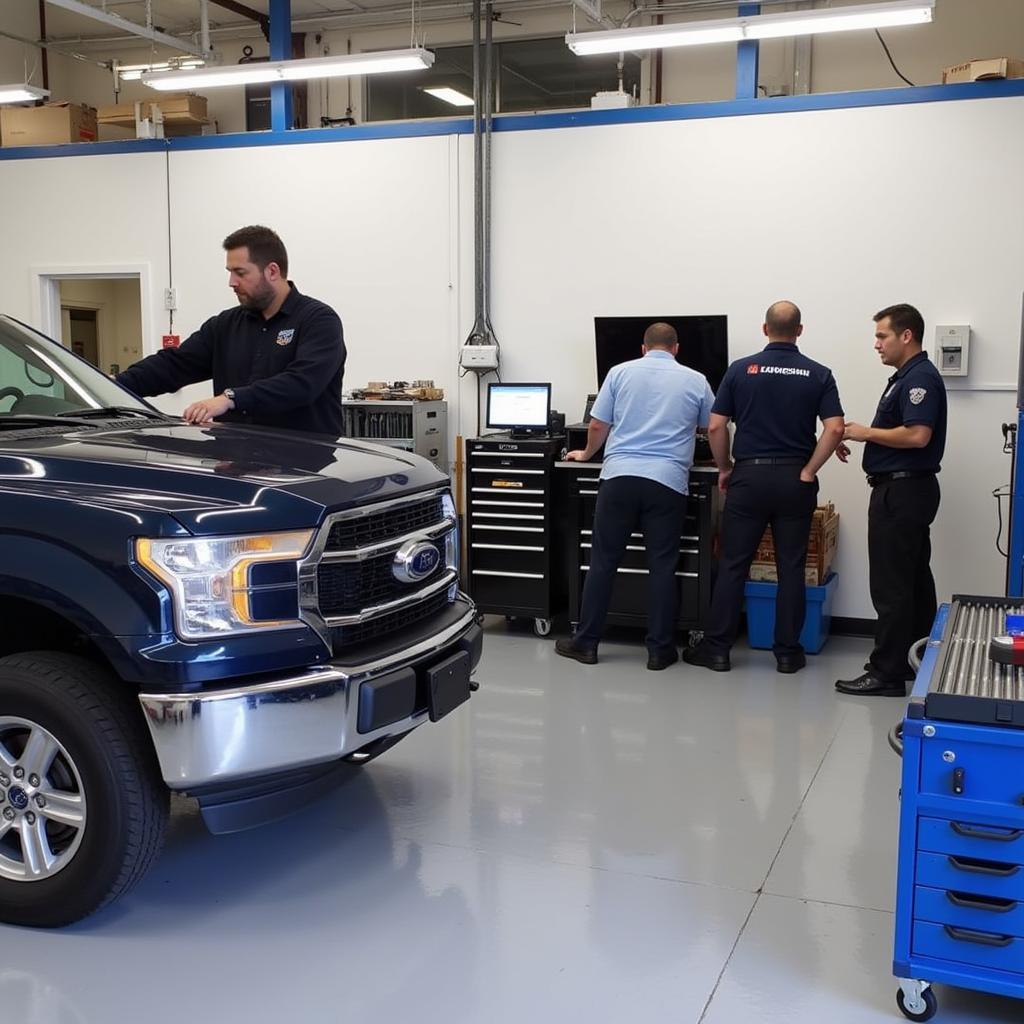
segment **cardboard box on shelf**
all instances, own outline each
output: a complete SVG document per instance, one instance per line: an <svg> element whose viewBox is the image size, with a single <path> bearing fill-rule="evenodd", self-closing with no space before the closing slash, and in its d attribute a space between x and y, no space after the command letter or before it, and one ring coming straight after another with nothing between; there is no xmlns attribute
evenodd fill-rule
<svg viewBox="0 0 1024 1024"><path fill-rule="evenodd" d="M813 516L805 568L805 583L810 586L820 586L829 574L837 550L839 516L831 502L816 509ZM750 569L749 576L750 580L777 582L777 574L773 539L770 527L765 531Z"/></svg>
<svg viewBox="0 0 1024 1024"><path fill-rule="evenodd" d="M991 79L1024 78L1024 60L1005 57L976 59L943 69L943 84L949 84Z"/></svg>
<svg viewBox="0 0 1024 1024"><path fill-rule="evenodd" d="M147 120L152 116L151 111L154 106L160 108L166 124L185 123L205 124L208 120L207 101L205 97L194 94L172 94L155 99L140 101L140 115ZM98 124L134 127L136 114L134 101L99 107L97 114Z"/></svg>
<svg viewBox="0 0 1024 1024"><path fill-rule="evenodd" d="M72 142L95 141L97 136L96 109L87 106L65 102L32 107L13 106L0 108L0 144L6 147L62 144Z"/></svg>

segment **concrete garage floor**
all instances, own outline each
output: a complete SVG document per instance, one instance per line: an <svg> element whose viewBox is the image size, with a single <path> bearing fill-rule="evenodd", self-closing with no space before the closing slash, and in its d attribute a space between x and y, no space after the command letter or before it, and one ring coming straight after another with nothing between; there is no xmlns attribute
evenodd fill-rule
<svg viewBox="0 0 1024 1024"><path fill-rule="evenodd" d="M778 676L770 653L737 648L731 675L677 666L659 674L645 671L640 646L618 642L603 646L601 665L587 668L554 656L552 641L490 619L480 693L437 727L424 727L318 804L282 823L236 836L209 837L190 803L178 800L165 854L142 885L113 908L60 933L0 928L0 1021L20 1024L420 1022L499 1024L506 1022L796 1022L865 1024L900 1021L890 969L899 763L884 736L903 708L897 700L837 698L831 686L838 674L857 674L868 642L835 637L799 676ZM942 1023L1021 1021L1021 1002L937 987Z"/></svg>

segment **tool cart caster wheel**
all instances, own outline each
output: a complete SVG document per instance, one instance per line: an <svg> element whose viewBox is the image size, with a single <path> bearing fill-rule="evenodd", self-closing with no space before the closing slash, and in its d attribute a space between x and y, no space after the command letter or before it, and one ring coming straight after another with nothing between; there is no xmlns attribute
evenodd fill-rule
<svg viewBox="0 0 1024 1024"><path fill-rule="evenodd" d="M506 624L511 625L515 621L515 617L511 615L506 615L505 618Z"/></svg>
<svg viewBox="0 0 1024 1024"><path fill-rule="evenodd" d="M536 618L534 621L534 628L535 634L539 637L545 637L549 635L551 631L551 620L549 619Z"/></svg>
<svg viewBox="0 0 1024 1024"><path fill-rule="evenodd" d="M917 1005L913 1008L909 1005L903 989L897 989L896 999L898 1007L905 1017L913 1021L922 1022L930 1020L936 1013L938 1008L937 999L930 987L921 992L917 1000Z"/></svg>

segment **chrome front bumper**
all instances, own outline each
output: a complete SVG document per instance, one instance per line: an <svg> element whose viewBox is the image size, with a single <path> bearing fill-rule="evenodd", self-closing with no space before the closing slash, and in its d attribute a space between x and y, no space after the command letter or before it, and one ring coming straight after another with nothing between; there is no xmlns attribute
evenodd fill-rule
<svg viewBox="0 0 1024 1024"><path fill-rule="evenodd" d="M359 750L379 739L410 731L429 719L425 711L364 734L357 731L360 683L443 653L445 648L459 644L475 626L477 614L472 604L460 597L468 609L454 624L420 643L373 662L350 665L333 662L296 675L244 687L204 693L174 694L140 694L139 699L154 742L164 782L173 790L183 790L337 760Z"/></svg>

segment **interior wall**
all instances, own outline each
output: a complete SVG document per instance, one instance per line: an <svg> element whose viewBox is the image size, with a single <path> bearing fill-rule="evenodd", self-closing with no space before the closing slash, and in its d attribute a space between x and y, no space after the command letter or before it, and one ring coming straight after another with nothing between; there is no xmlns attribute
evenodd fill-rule
<svg viewBox="0 0 1024 1024"><path fill-rule="evenodd" d="M834 368L848 417L869 422L889 374L872 350L872 313L892 301L911 301L923 309L930 333L937 322L972 324L971 387L1005 388L952 393L943 505L934 534L939 592L1000 592L1004 567L993 546L997 520L990 491L1010 478L999 425L1015 419L1014 396L1024 274L1024 218L1017 169L1024 164L1024 97L970 101L496 134L495 140L493 322L502 345L504 379L550 379L556 407L577 419L595 382L592 317L597 314L726 313L733 359L760 348L763 311L775 298L793 298L805 311L804 350ZM179 294L175 328L184 336L231 303L219 243L230 230L255 220L278 228L288 246L297 287L335 306L344 321L349 352L346 387L377 379L432 377L449 395L451 433L475 434L474 379L458 377L457 352L473 321L472 139L462 136L39 160L0 161L0 196L19 196L5 207L5 232L21 244L0 248L0 308L30 322L38 305L33 268L144 262L151 273L146 349L154 352L167 328L161 289L172 280ZM821 497L835 501L843 517L837 566L842 576L834 614L869 618L865 546L867 490L858 466L830 463L823 472ZM168 266L166 174L170 179L173 266ZM172 412L209 388L158 400ZM39 231L39 208L47 209L47 231Z"/></svg>

